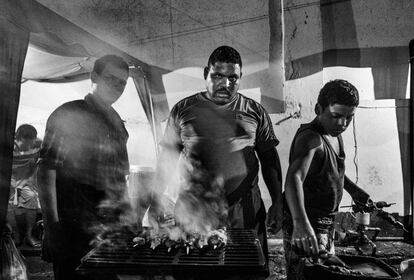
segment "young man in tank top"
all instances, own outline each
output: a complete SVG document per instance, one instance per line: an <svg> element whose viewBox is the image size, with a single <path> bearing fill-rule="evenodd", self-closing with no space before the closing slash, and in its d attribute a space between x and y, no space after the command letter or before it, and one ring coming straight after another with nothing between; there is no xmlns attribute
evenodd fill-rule
<svg viewBox="0 0 414 280"><path fill-rule="evenodd" d="M344 80L335 80L329 82L321 89L315 109L316 117L312 122L301 125L294 138L291 147L285 187L285 201L283 226L285 255L287 263L287 270L288 280L295 279L303 279L302 271L299 260L301 256L312 256L316 258L320 250L330 253L334 253L333 241L334 233L334 219L341 201L344 188L350 193L355 203L363 205L369 201L369 195L358 187L345 176L345 157L341 135L347 128L352 120L359 102L359 95L357 89L351 84Z"/></svg>

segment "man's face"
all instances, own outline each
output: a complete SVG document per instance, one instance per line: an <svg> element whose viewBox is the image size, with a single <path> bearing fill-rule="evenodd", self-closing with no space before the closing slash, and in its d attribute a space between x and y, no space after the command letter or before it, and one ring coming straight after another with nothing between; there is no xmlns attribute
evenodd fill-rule
<svg viewBox="0 0 414 280"><path fill-rule="evenodd" d="M327 106L323 111L321 106L319 104L319 111L318 118L323 127L328 134L332 136L337 136L344 132L349 125L352 120L356 110L356 106L349 106L337 104Z"/></svg>
<svg viewBox="0 0 414 280"><path fill-rule="evenodd" d="M111 64L107 64L104 68L100 75L96 75L96 82L99 96L102 98L105 103L110 105L114 103L122 94L125 88L129 74L127 70L119 68Z"/></svg>
<svg viewBox="0 0 414 280"><path fill-rule="evenodd" d="M230 63L222 62L217 62L209 67L206 79L207 98L217 104L224 104L229 103L236 94L238 90L241 76L241 69L239 64Z"/></svg>

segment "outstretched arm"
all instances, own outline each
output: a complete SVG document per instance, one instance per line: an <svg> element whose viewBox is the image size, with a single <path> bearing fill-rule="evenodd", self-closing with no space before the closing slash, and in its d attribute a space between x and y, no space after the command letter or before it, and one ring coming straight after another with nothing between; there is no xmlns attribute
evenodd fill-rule
<svg viewBox="0 0 414 280"><path fill-rule="evenodd" d="M258 156L260 161L263 177L271 198L272 204L268 211L267 218L267 225L276 233L281 229L282 223L283 210L282 193L282 176L279 156L276 147L272 147L272 148L264 152L258 152Z"/></svg>
<svg viewBox="0 0 414 280"><path fill-rule="evenodd" d="M354 202L359 206L364 206L370 202L370 195L354 183L346 176L345 175L344 184L344 188L351 196Z"/></svg>
<svg viewBox="0 0 414 280"><path fill-rule="evenodd" d="M303 184L311 166L313 160L321 146L320 139L310 133L299 135L294 143L293 142L295 152L291 156L291 161L287 173L285 187L285 193L287 202L293 221L293 230L291 243L308 254L315 256L318 254L318 247L315 233L309 221L305 208L304 199Z"/></svg>

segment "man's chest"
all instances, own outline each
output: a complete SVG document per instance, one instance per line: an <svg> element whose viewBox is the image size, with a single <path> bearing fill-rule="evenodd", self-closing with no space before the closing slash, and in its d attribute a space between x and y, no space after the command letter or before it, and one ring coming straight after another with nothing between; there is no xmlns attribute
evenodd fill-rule
<svg viewBox="0 0 414 280"><path fill-rule="evenodd" d="M327 144L329 148L333 151L335 155L339 156L341 153L340 143L338 137L334 137L327 135L325 135L325 139L327 140Z"/></svg>
<svg viewBox="0 0 414 280"><path fill-rule="evenodd" d="M179 123L180 137L184 145L188 142L201 142L199 141L221 144L219 143L235 142L240 143L242 142L246 145L254 145L254 144L259 123L256 117L252 114L239 111L220 111L198 110L198 111L188 114L183 115Z"/></svg>

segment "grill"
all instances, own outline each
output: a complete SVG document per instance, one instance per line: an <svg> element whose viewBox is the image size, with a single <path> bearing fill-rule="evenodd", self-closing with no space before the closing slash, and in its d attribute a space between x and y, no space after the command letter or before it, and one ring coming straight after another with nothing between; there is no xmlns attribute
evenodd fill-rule
<svg viewBox="0 0 414 280"><path fill-rule="evenodd" d="M178 275L200 273L205 272L210 278L212 275L225 276L248 275L267 276L268 274L267 265L255 230L235 229L229 229L227 232L228 238L226 246L223 248L215 250L210 249L204 250L194 249L187 255L184 248L180 248L169 253L166 247L158 246L155 250L145 247L133 248L132 236L120 236L115 240L111 240L112 246L102 245L95 248L82 258L80 266L77 269L78 273L94 275L101 274L152 275Z"/></svg>

